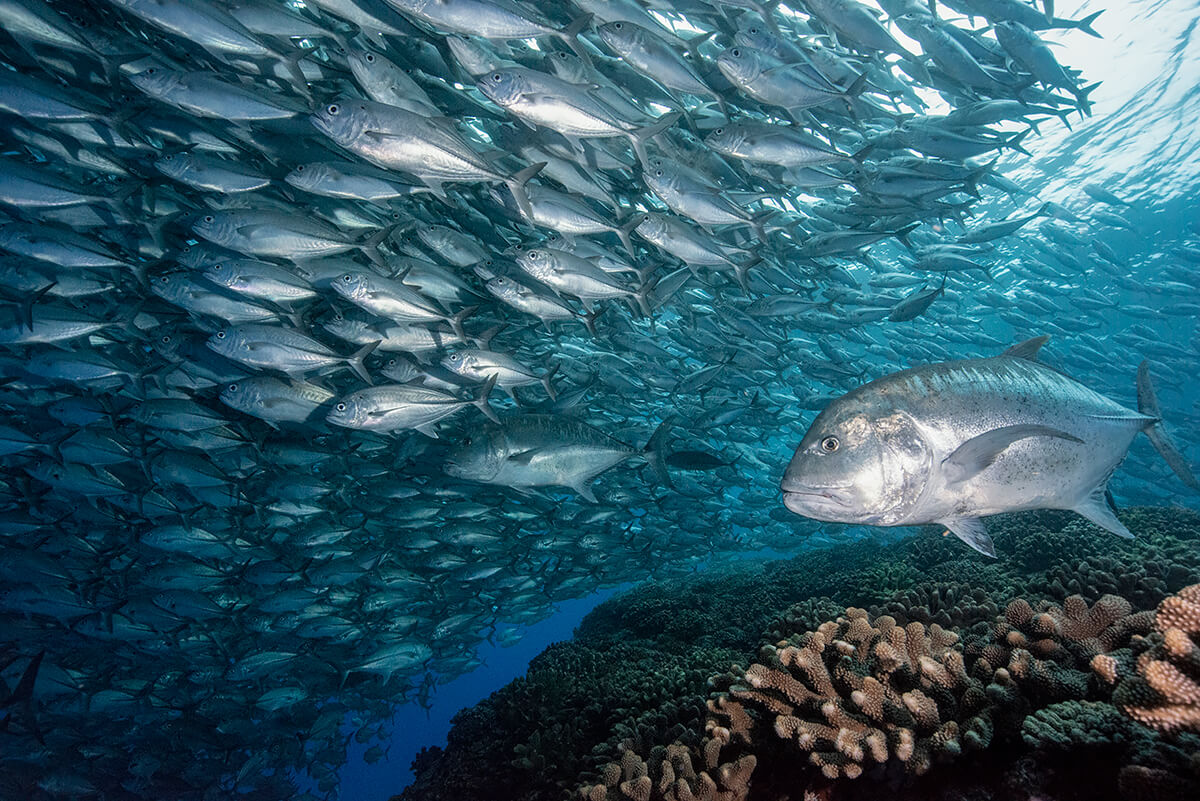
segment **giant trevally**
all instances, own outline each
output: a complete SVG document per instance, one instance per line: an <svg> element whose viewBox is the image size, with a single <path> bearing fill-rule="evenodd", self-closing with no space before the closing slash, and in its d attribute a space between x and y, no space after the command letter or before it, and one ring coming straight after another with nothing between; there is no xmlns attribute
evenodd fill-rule
<svg viewBox="0 0 1200 801"><path fill-rule="evenodd" d="M997 357L946 362L903 370L870 382L835 400L820 413L798 446L781 482L785 506L798 514L824 521L890 526L938 523L980 552L993 557L996 551L980 517L1007 512L1037 509L1070 509L1119 536L1133 537L1106 503L1106 485L1138 432L1144 432L1183 482L1200 492L1200 483L1165 433L1145 361L1138 369L1138 412L1128 409L1035 360L1047 336L1017 344Z"/></svg>
<svg viewBox="0 0 1200 801"><path fill-rule="evenodd" d="M642 456L665 483L669 483L662 452L662 443L669 429L669 420L662 422L643 449L632 447L581 421L562 416L529 414L510 419L474 438L464 438L447 459L445 470L452 477L522 489L552 486L569 487L594 504L597 500L589 484L600 474L631 457Z"/></svg>

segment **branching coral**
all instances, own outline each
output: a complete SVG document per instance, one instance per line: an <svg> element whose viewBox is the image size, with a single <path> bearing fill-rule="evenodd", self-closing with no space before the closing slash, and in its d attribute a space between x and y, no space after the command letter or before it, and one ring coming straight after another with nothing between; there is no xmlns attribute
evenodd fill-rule
<svg viewBox="0 0 1200 801"><path fill-rule="evenodd" d="M1027 745L1033 748L1069 750L1090 747L1102 747L1119 746L1130 738L1128 719L1113 705L1103 701L1068 701L1050 705L1026 717L1022 725L1022 737Z"/></svg>
<svg viewBox="0 0 1200 801"><path fill-rule="evenodd" d="M561 801L573 787L577 801L794 799L932 801L1024 801L1033 796L1056 801L1193 801L1200 793L1200 736L1181 729L1166 734L1123 715L1113 695L1156 709L1166 701L1135 668L1162 661L1194 679L1196 637L1188 634L1188 605L1165 604L1176 635L1155 630L1151 610L1170 593L1200 580L1200 517L1175 510L1131 509L1121 513L1137 540L1089 539L1089 528L1068 514L1027 514L998 517L991 530L1005 559L983 562L944 538L923 534L883 552L870 543L809 553L786 562L752 564L645 587L606 602L581 626L573 642L554 646L519 680L457 719L447 749L423 758L404 801Z"/></svg>
<svg viewBox="0 0 1200 801"><path fill-rule="evenodd" d="M823 623L814 631L762 649L763 663L752 665L711 708L716 715L728 714L729 726L735 733L747 729L728 710L740 710L743 703L767 714L776 736L793 743L828 778L860 776L866 766L896 758L915 774L924 773L938 756L958 754L962 749L961 731L987 703L980 683L967 676L956 634L936 624L928 626L915 622L901 628L890 615L872 619L865 610L852 607L836 620Z"/></svg>
<svg viewBox="0 0 1200 801"><path fill-rule="evenodd" d="M1151 646L1137 657L1136 673L1123 680L1114 694L1114 701L1131 717L1145 725L1165 731L1189 730L1200 731L1200 583L1188 587L1162 601L1155 615L1155 634ZM1102 663L1096 670L1107 669L1109 665Z"/></svg>
<svg viewBox="0 0 1200 801"><path fill-rule="evenodd" d="M703 757L698 760L692 750L679 743L653 749L648 760L644 760L631 749L624 750L619 763L609 763L601 770L601 779L598 783L579 787L578 798L582 801L648 801L652 798L667 801L743 801L749 795L749 781L756 764L756 756L748 754L724 763L719 762L720 747L724 744L719 736L707 738L701 750Z"/></svg>
<svg viewBox="0 0 1200 801"><path fill-rule="evenodd" d="M1108 594L1089 606L1081 596L1071 596L1060 606L1042 602L1037 610L1025 600L1015 600L964 650L957 634L936 623L911 622L902 627L891 615L874 616L854 606L811 631L762 648L759 662L735 674L725 693L710 701L710 727L715 718L738 739L751 742L755 720L799 751L829 779L858 777L873 764L898 763L909 775L923 775L934 762L990 746L998 732L1008 740L1015 740L1029 712L1054 702L1086 699L1099 685L1089 682L1088 661L1127 644L1132 635L1149 630L1150 618L1133 614L1128 601ZM1063 722L1062 713L1034 723L1029 737ZM963 591L975 609L988 601ZM939 590L956 598L959 591Z"/></svg>
<svg viewBox="0 0 1200 801"><path fill-rule="evenodd" d="M925 582L896 593L890 601L870 609L873 616L890 615L902 625L915 621L925 624L936 623L945 628L965 629L981 622L993 622L999 611L996 602L983 590L965 583L945 582Z"/></svg>

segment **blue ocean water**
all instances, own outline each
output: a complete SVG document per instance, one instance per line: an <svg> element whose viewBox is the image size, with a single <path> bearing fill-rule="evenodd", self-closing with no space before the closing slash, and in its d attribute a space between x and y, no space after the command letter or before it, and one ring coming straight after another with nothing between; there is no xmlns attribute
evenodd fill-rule
<svg viewBox="0 0 1200 801"><path fill-rule="evenodd" d="M1097 93L1092 117L1072 122L1072 130L1049 124L1029 144L1031 159L1014 154L1001 160L1005 174L1042 198L1077 208L1091 201L1079 191L1083 183L1101 184L1136 204L1128 215L1137 231L1101 228L1090 233L1127 258L1131 280L1153 276L1164 263L1180 260L1170 246L1200 242L1200 208L1192 191L1200 177L1200 129L1188 122L1200 117L1200 45L1195 27L1200 23L1200 4L1186 0L1155 2L1057 2L1055 14L1076 20L1103 8L1104 13L1096 25L1104 39L1083 38L1070 31L1050 33L1058 60L1082 70L1089 80L1104 81ZM1177 367L1196 366L1199 331L1195 315L1153 319L1121 313L1125 301L1152 308L1168 295L1143 285L1116 284L1101 274L1079 283L1117 297L1115 309L1105 314L1105 331L1111 335L1135 325L1149 325L1163 343L1178 343L1187 354ZM1196 498L1146 480L1147 473L1167 481L1154 451L1141 441L1129 458L1139 466L1116 475L1113 489L1130 502L1199 506ZM343 797L381 799L399 791L393 780L405 776L391 767L351 766L344 772ZM1135 406L1132 364L1070 363L1073 375L1090 369L1090 385L1130 406ZM447 686L431 700L436 715L447 720L445 708L465 708L475 702L468 692L461 702L448 698L448 688L482 686L491 690L523 671L509 660L494 674L489 664ZM569 638L582 613L612 594L604 590L572 604L538 626L548 641ZM1200 421L1200 404L1188 384L1167 372L1162 379L1176 391L1174 421L1185 437ZM419 745L444 745L443 729L396 727L409 732L400 741L415 751ZM981 330L1005 341L1013 328L991 315L981 314ZM988 205L988 216L1004 217L1014 205L1003 199ZM1069 306L1042 319L1057 326L1069 320ZM778 443L786 450L803 431L802 425ZM1193 285L1194 298L1200 298L1200 285ZM782 555L774 551L759 558Z"/></svg>
<svg viewBox="0 0 1200 801"><path fill-rule="evenodd" d="M524 674L531 659L551 644L570 639L575 628L587 613L605 600L615 595L621 588L609 588L591 594L585 598L562 602L550 618L523 628L518 642L509 646L490 644L480 648L478 653L483 665L471 673L439 686L426 707L408 704L396 708L390 723L395 734L383 759L371 765L363 759L368 746L355 746L349 751L347 764L341 772L341 797L368 800L390 798L412 782L410 764L422 748L445 745L453 716L462 710L471 707L507 683Z"/></svg>
<svg viewBox="0 0 1200 801"><path fill-rule="evenodd" d="M643 581L863 541L881 549L932 530L815 522L783 508L779 480L818 410L858 385L913 365L998 354L1014 343L1047 333L1041 361L1133 410L1137 364L1147 358L1167 430L1192 465L1200 454L1200 407L1192 380L1200 364L1200 126L1200 5L1179 1L1053 3L1059 20L1095 19L1096 38L1065 23L1037 32L1067 77L1056 87L998 51L983 0L937 4L936 29L952 25L990 66L982 84L967 88L903 28L929 4L877 3L897 50L854 43L804 4L583 2L521 7L520 35L482 37L486 3L464 21L432 21L403 1L5 3L0 3L0 124L7 133L0 170L0 404L0 472L0 798L331 796L375 801L403 790L418 750L444 744L451 717L523 673L530 660L612 594ZM687 58L717 90L712 96L665 88L605 45L598 28L611 12L659 25L670 49L712 30ZM761 98L716 65L768 29L763 10L813 64L779 68L824 98L807 109ZM486 87L491 76L566 76L554 86L621 118L606 137L572 130ZM725 117L785 128L822 152L819 174L717 152L709 143ZM1200 503L1143 436L1108 483L1114 505L1197 508ZM960 158L908 139L925 122L1007 93L1038 109L1029 118L965 125L980 153ZM961 251L954 268L929 268L926 255L994 222L1036 214L1016 232ZM542 457L562 443L591 447L589 467L528 477ZM415 130L458 158L448 176L396 144ZM702 245L689 256L636 223L642 214L665 217ZM943 288L914 320L887 319L906 296ZM332 165L346 183L309 184L297 169ZM484 445L507 452L508 475L483 472ZM818 246L846 232L879 240L820 252ZM537 251L564 253L565 269L538 272ZM337 127L372 102L366 129ZM924 190L885 191L884 181L912 179ZM469 371L455 355L504 361ZM588 45L557 33L576 20ZM655 184L656 169L681 183Z"/></svg>

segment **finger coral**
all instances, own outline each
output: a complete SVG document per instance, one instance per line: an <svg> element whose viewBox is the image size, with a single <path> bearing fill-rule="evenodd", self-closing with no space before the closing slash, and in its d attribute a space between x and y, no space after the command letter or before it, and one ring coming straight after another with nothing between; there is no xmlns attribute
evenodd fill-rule
<svg viewBox="0 0 1200 801"><path fill-rule="evenodd" d="M1185 588L1160 602L1155 617L1155 633L1152 646L1137 657L1136 673L1121 682L1114 694L1114 700L1129 716L1145 725L1165 731L1189 730L1200 731L1200 583Z"/></svg>
<svg viewBox="0 0 1200 801"><path fill-rule="evenodd" d="M871 618L865 610L852 607L834 621L823 622L816 630L763 649L764 662L751 665L728 691L728 698L763 711L772 718L775 735L794 744L827 778L857 778L867 766L894 759L905 764L912 774L923 774L939 756L954 756L963 750L962 730L980 728L971 719L988 705L980 681L968 677L956 634L937 625L914 622L902 627L890 615Z"/></svg>
<svg viewBox="0 0 1200 801"><path fill-rule="evenodd" d="M631 749L624 750L619 763L609 763L601 770L601 782L579 788L577 796L582 801L649 801L653 798L665 801L742 801L748 797L750 778L756 764L756 756L748 754L724 763L717 762L721 743L720 737L708 739L701 750L704 755L700 765L694 764L698 761L690 749L680 744L654 748L646 761Z"/></svg>

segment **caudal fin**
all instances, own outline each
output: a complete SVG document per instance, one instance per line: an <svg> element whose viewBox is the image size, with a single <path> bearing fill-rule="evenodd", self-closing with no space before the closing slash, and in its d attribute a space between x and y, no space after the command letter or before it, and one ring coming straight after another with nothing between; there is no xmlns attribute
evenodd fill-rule
<svg viewBox="0 0 1200 801"><path fill-rule="evenodd" d="M673 417L668 416L657 428L643 449L642 454L659 479L667 486L674 487L666 468L664 448L667 435L668 435Z"/></svg>
<svg viewBox="0 0 1200 801"><path fill-rule="evenodd" d="M498 374L493 374L489 378L474 400L470 402L494 423L499 424L500 420L488 403L489 397L497 382Z"/></svg>
<svg viewBox="0 0 1200 801"><path fill-rule="evenodd" d="M361 347L351 356L347 358L347 366L368 384L373 385L373 381L365 366L365 359L369 355L378 347L382 340L376 340Z"/></svg>
<svg viewBox="0 0 1200 801"><path fill-rule="evenodd" d="M1192 471L1187 462L1167 434L1163 425L1161 412L1149 374L1148 362L1144 361L1139 365L1137 377L1138 411L1156 419L1145 431L1155 448L1183 483L1200 493L1200 482Z"/></svg>
<svg viewBox="0 0 1200 801"><path fill-rule="evenodd" d="M1103 13L1103 9L1087 16L1079 20L1064 20L1053 18L1054 27L1068 27L1077 29L1097 38L1103 38L1092 26L1092 23Z"/></svg>
<svg viewBox="0 0 1200 801"><path fill-rule="evenodd" d="M548 162L540 162L529 165L508 177L505 181L521 213L528 221L533 222L533 213L527 190L526 184L546 166Z"/></svg>

